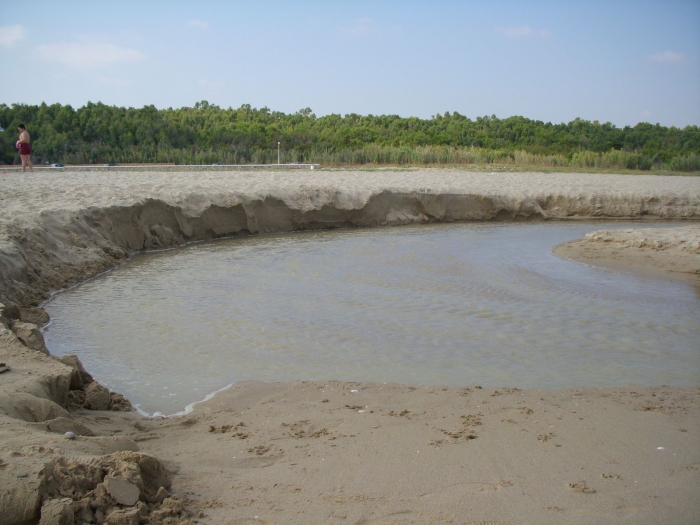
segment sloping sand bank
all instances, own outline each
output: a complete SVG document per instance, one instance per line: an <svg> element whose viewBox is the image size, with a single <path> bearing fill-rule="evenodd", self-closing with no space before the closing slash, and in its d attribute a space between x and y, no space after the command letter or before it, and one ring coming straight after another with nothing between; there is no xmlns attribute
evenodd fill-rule
<svg viewBox="0 0 700 525"><path fill-rule="evenodd" d="M690 281L700 285L700 225L694 224L682 227L658 229L643 228L595 231L586 235L583 239L567 242L557 247L554 252L563 257L577 260L589 264L617 270L640 272Z"/></svg>
<svg viewBox="0 0 700 525"><path fill-rule="evenodd" d="M700 520L700 505L695 495L700 487L700 388L659 387L523 392L515 389L445 388L331 382L235 385L181 418L141 419L119 395L102 389L75 360L48 357L36 326L48 320L38 305L49 293L119 264L137 250L175 246L189 241L243 233L466 220L532 220L594 218L699 220L700 216L700 178L571 174L495 174L440 170L367 172L63 173L0 173L0 303L0 363L0 405L0 522L4 524L43 523L510 523L694 523Z"/></svg>

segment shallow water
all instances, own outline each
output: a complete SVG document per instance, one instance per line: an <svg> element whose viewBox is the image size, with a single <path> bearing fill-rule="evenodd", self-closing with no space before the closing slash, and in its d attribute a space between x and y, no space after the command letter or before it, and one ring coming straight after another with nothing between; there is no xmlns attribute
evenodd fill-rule
<svg viewBox="0 0 700 525"><path fill-rule="evenodd" d="M128 264L54 297L46 306L53 320L43 335L52 354L76 353L95 378L111 389L121 392L144 411L172 413L230 383L243 380L282 381L304 379L330 379L441 385L475 385L550 389L587 386L644 385L685 385L700 384L700 297L692 286L672 281L608 272L553 256L552 247L597 229L630 227L624 223L563 223L526 224L480 223L255 236L192 245L179 249L135 256Z"/></svg>

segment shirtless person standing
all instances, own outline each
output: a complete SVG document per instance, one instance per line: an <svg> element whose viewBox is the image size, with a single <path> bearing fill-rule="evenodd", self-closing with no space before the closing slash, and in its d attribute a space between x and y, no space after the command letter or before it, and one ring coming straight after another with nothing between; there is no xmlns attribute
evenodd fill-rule
<svg viewBox="0 0 700 525"><path fill-rule="evenodd" d="M19 150L20 155L22 163L22 171L25 172L27 164L33 173L33 166L31 160L31 150L30 137L23 123L18 126L18 131L20 132L18 144Z"/></svg>

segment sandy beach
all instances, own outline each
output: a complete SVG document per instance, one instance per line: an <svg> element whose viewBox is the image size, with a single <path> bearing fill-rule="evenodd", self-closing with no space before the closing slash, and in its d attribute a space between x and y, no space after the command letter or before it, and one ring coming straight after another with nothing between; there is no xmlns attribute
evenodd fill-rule
<svg viewBox="0 0 700 525"><path fill-rule="evenodd" d="M279 383L237 383L180 417L142 418L119 393L106 391L73 357L48 356L39 327L49 320L41 306L51 293L123 263L136 251L178 246L191 241L236 235L327 228L378 227L430 222L610 219L640 220L639 228L599 231L557 247L558 256L619 271L648 272L668 278L700 283L700 178L579 174L487 173L429 169L396 171L102 172L39 171L32 173L0 172L0 364L0 439L0 523L223 524L349 523L353 524L428 523L480 524L697 523L700 519L700 386L674 387L659 385L553 391L467 385L458 388L412 385L326 381ZM680 221L668 229L643 228L648 220Z"/></svg>

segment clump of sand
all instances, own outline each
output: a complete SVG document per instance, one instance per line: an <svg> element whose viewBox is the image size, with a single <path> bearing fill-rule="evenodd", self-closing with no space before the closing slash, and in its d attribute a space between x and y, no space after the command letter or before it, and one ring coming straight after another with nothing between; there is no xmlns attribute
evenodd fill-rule
<svg viewBox="0 0 700 525"><path fill-rule="evenodd" d="M61 457L48 463L44 470L44 483L40 491L44 500L41 511L41 522L52 523L47 517L59 512L68 516L66 522L70 522L71 515L76 523L117 525L143 522L150 523L178 524L186 521L187 514L180 499L167 491L171 484L168 474L158 460L148 455L128 451L93 457Z"/></svg>
<svg viewBox="0 0 700 525"><path fill-rule="evenodd" d="M39 517L41 525L95 524L126 525L143 523L172 525L189 523L188 514L179 498L168 491L171 483L169 474L156 458L142 453L124 451L100 456L69 454L56 456L48 460L40 470L37 466L27 471L2 472L3 488L2 496L3 506L0 515L3 524L24 523L34 521ZM0 466L3 470L12 468L16 462L1 461ZM36 451L48 455L55 451L45 447Z"/></svg>

